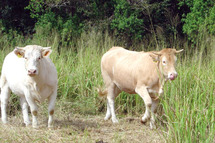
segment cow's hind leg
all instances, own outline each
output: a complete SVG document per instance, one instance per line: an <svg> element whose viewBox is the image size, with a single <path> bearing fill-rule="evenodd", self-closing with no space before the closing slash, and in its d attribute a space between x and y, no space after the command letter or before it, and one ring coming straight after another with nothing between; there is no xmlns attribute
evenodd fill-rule
<svg viewBox="0 0 215 143"><path fill-rule="evenodd" d="M6 110L8 102L10 95L10 90L7 84L5 84L1 89L1 97L0 95L1 101L1 113L2 121L5 125L7 122L7 117Z"/></svg>
<svg viewBox="0 0 215 143"><path fill-rule="evenodd" d="M115 103L115 97L121 92L114 83L112 84L108 87L107 102L107 108L110 108L108 109L107 110L106 117L109 118L110 118L110 113L112 117L112 122L114 123L118 123L118 121L115 114L114 103L115 105L114 101Z"/></svg>
<svg viewBox="0 0 215 143"><path fill-rule="evenodd" d="M146 110L144 116L142 118L141 122L144 123L145 123L150 119L151 113L152 100L148 92L146 87L140 87L135 89L136 93L137 93L141 96L144 101L146 108Z"/></svg>
<svg viewBox="0 0 215 143"><path fill-rule="evenodd" d="M108 120L111 116L110 106L108 100L107 103L107 108L106 115L104 119L104 120Z"/></svg>
<svg viewBox="0 0 215 143"><path fill-rule="evenodd" d="M28 114L28 105L26 100L25 97L20 97L20 103L22 110L22 111L24 122L26 126L30 125L30 122Z"/></svg>
<svg viewBox="0 0 215 143"><path fill-rule="evenodd" d="M155 129L156 128L155 123L155 115L156 111L159 101L159 99L153 100L155 99L152 99L152 103L151 112L150 127L151 129Z"/></svg>
<svg viewBox="0 0 215 143"><path fill-rule="evenodd" d="M51 127L53 127L53 117L54 113L55 103L57 95L57 87L56 90L54 92L49 98L48 112L49 114L48 125L49 129Z"/></svg>

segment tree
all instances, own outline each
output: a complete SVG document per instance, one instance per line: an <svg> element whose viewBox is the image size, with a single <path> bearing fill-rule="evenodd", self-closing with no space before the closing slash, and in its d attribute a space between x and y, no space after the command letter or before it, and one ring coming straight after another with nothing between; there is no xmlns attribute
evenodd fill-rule
<svg viewBox="0 0 215 143"><path fill-rule="evenodd" d="M3 0L5 1L0 1L0 11L1 11L0 15L0 19L2 22L3 26L3 30L6 32L10 29L15 30L21 33L28 34L26 33L31 33L33 32L33 28L36 21L30 17L30 11L24 8L29 5L29 1L23 0Z"/></svg>
<svg viewBox="0 0 215 143"><path fill-rule="evenodd" d="M215 34L215 1L213 0L192 0L184 1L180 0L180 4L179 2L180 8L187 7L190 9L190 12L184 14L183 17L182 21L184 22L183 28L183 32L187 34L189 38L192 42L196 42L195 41L198 36L199 32L202 32L206 30L207 33L211 34Z"/></svg>

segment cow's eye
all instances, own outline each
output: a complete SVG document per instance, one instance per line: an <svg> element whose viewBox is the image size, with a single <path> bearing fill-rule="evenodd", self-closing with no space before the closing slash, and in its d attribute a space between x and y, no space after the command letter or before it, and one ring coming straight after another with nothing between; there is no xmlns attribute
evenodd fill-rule
<svg viewBox="0 0 215 143"><path fill-rule="evenodd" d="M166 61L163 61L163 64L166 64Z"/></svg>
<svg viewBox="0 0 215 143"><path fill-rule="evenodd" d="M27 60L27 57L25 57L23 58Z"/></svg>
<svg viewBox="0 0 215 143"><path fill-rule="evenodd" d="M37 58L40 60L41 58L42 57Z"/></svg>

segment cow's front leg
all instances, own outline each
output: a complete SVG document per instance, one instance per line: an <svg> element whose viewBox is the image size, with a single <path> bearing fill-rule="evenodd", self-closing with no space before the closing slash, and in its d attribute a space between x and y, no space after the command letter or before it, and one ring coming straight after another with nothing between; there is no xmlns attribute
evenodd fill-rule
<svg viewBox="0 0 215 143"><path fill-rule="evenodd" d="M48 113L49 113L48 126L49 128L53 127L53 117L54 113L55 103L57 95L57 90L54 91L54 92L49 98Z"/></svg>
<svg viewBox="0 0 215 143"><path fill-rule="evenodd" d="M34 128L38 128L38 124L37 119L38 109L37 104L36 104L34 99L32 97L28 91L26 91L25 94L26 99L30 107L32 116L32 127Z"/></svg>
<svg viewBox="0 0 215 143"><path fill-rule="evenodd" d="M30 125L30 122L28 114L28 104L25 98L26 97L20 97L20 103L22 110L22 111L24 122L26 126Z"/></svg>
<svg viewBox="0 0 215 143"><path fill-rule="evenodd" d="M7 122L7 117L6 110L8 102L10 95L10 90L8 86L6 85L2 87L1 90L1 95L0 93L1 97L0 95L1 101L1 113L2 121L5 125Z"/></svg>
<svg viewBox="0 0 215 143"><path fill-rule="evenodd" d="M144 87L138 87L135 89L136 93L140 95L144 101L146 108L146 110L144 116L143 116L141 121L142 123L146 123L149 118L150 120L151 112L152 100L148 92L146 87L142 86Z"/></svg>

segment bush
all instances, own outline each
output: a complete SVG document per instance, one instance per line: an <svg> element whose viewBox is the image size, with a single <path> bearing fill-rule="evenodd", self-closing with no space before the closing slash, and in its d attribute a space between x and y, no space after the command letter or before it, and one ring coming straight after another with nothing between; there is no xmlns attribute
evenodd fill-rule
<svg viewBox="0 0 215 143"><path fill-rule="evenodd" d="M82 33L83 25L80 21L81 20L77 17L79 16L74 15L76 16L71 16L67 19L65 21L63 25L62 24L62 29L60 31L62 37L62 41L66 42L65 43L65 44L69 44L72 40L73 39L75 38L73 37L80 37L81 33Z"/></svg>
<svg viewBox="0 0 215 143"><path fill-rule="evenodd" d="M62 44L66 45L71 43L75 36L77 39L81 33L83 26L80 20L77 16L69 16L65 18L61 17L62 16L57 15L53 12L48 12L42 15L41 15L36 24L35 29L38 34L39 37L47 37L51 34L53 30L57 32L60 37Z"/></svg>
<svg viewBox="0 0 215 143"><path fill-rule="evenodd" d="M120 36L126 36L130 38L131 39L141 39L144 32L143 26L143 19L139 18L140 12L139 10L133 10L129 4L126 0L117 0L116 3L114 13L114 18L111 23L111 29L115 29L116 30L116 34Z"/></svg>
<svg viewBox="0 0 215 143"><path fill-rule="evenodd" d="M190 1L190 0L188 1L182 1L179 3L180 7L184 6L188 6L190 10L190 12L186 15L184 14L182 21L183 22L184 22L183 28L183 32L187 34L189 39L193 42L195 43L199 33L200 33L206 30L207 33L211 34L215 34L214 29L215 31L215 2L212 0L196 0Z"/></svg>

